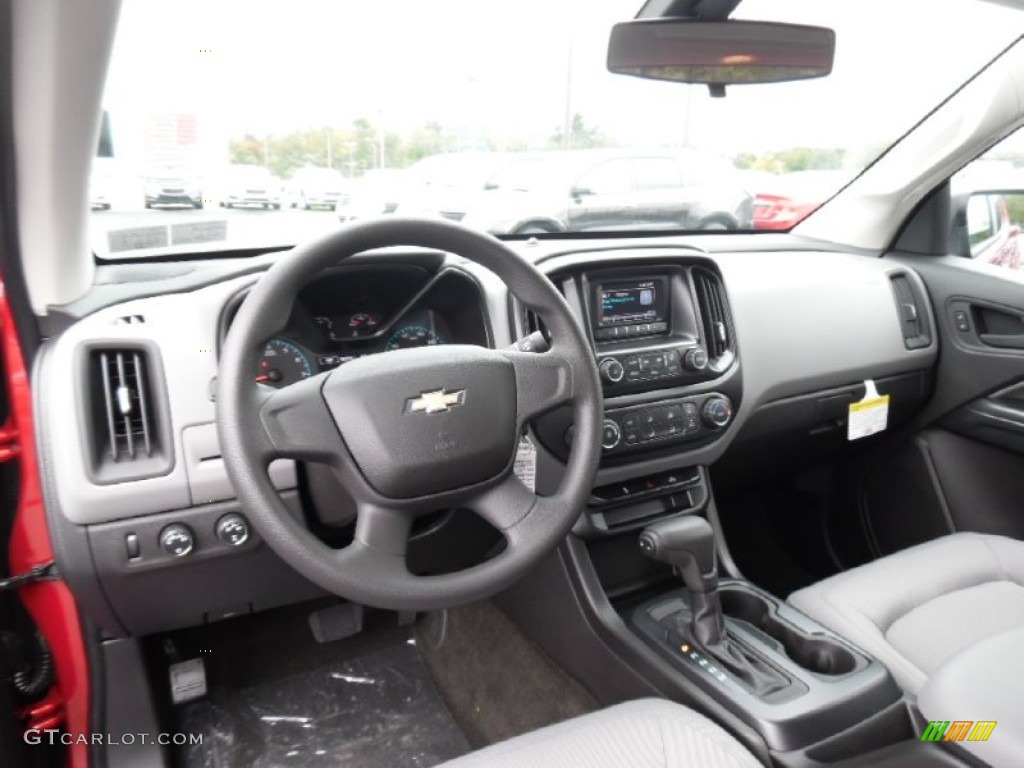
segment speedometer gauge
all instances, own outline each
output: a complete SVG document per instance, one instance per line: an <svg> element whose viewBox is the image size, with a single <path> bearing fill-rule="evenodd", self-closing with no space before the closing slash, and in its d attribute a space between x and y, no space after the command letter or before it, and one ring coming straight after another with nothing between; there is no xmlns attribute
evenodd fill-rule
<svg viewBox="0 0 1024 768"><path fill-rule="evenodd" d="M439 345L444 344L443 339L434 331L422 325L410 325L399 329L388 338L385 347L386 352L400 349Z"/></svg>
<svg viewBox="0 0 1024 768"><path fill-rule="evenodd" d="M276 388L280 388L312 376L314 371L312 361L296 344L282 339L272 339L267 344L259 360L255 380Z"/></svg>

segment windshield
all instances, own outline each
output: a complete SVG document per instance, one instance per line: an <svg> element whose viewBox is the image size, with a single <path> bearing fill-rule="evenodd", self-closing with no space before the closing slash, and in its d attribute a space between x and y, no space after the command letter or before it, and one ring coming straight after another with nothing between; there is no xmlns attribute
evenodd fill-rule
<svg viewBox="0 0 1024 768"><path fill-rule="evenodd" d="M466 0L397 0L387 3L294 0L254 3L248 0L125 0L103 100L112 156L94 164L92 242L98 258L126 258L290 246L356 218L397 213L446 217L497 234L787 229L823 203L1017 36L1020 13L997 4L951 0L938 7L933 0L743 0L733 17L823 25L837 31L834 73L822 79L767 85L729 86L725 98L711 98L707 88L613 75L605 67L611 25L635 17L642 0L522 0L512 5Z"/></svg>

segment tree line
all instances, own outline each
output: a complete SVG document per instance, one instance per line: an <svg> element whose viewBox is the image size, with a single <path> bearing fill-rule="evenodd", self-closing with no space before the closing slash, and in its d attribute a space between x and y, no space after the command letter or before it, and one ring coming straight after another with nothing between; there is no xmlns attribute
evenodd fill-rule
<svg viewBox="0 0 1024 768"><path fill-rule="evenodd" d="M276 177L288 179L299 169L308 166L328 167L339 171L348 178L355 178L374 168L404 168L426 157L445 152L456 152L464 150L521 151L538 149L585 148L612 146L611 142L598 127L588 124L582 115L576 114L572 118L568 142L561 129L554 130L548 138L532 143L522 138L484 135L472 130L454 131L435 122L428 122L411 131L402 133L384 130L364 118L355 119L350 126L312 128L281 135L262 135L248 134L229 142L230 161L234 164L249 164L267 167Z"/></svg>

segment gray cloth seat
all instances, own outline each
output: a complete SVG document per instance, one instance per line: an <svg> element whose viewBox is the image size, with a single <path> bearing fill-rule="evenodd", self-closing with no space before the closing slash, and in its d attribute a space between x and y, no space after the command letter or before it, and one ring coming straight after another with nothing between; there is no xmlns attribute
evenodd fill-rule
<svg viewBox="0 0 1024 768"><path fill-rule="evenodd" d="M956 533L907 549L837 575L791 594L787 602L869 653L886 665L902 689L916 695L935 672L958 652L1005 631L1024 628L1024 542L1000 536L971 533Z"/></svg>
<svg viewBox="0 0 1024 768"><path fill-rule="evenodd" d="M926 720L948 721L960 713L967 713L965 717L977 717L996 724L987 740L972 738L974 729L984 727L972 724L966 738L956 741L957 745L993 768L1020 768L1024 754L1024 712L1020 705L1021 692L1024 688L1024 654L1019 653L1024 644L1024 630L1014 630L996 635L958 653L930 678L918 697L918 707Z"/></svg>
<svg viewBox="0 0 1024 768"><path fill-rule="evenodd" d="M443 764L442 768L694 768L754 768L762 765L747 749L720 727L695 711L665 700L642 699L614 706L525 734Z"/></svg>

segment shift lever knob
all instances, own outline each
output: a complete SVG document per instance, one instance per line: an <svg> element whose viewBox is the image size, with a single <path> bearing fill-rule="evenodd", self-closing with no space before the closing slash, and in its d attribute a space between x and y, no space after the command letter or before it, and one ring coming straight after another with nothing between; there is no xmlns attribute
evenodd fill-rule
<svg viewBox="0 0 1024 768"><path fill-rule="evenodd" d="M681 518L664 520L648 526L640 533L639 545L643 553L655 560L669 564L678 572L690 592L706 593L715 590L718 583L713 529L703 517L691 515Z"/></svg>

